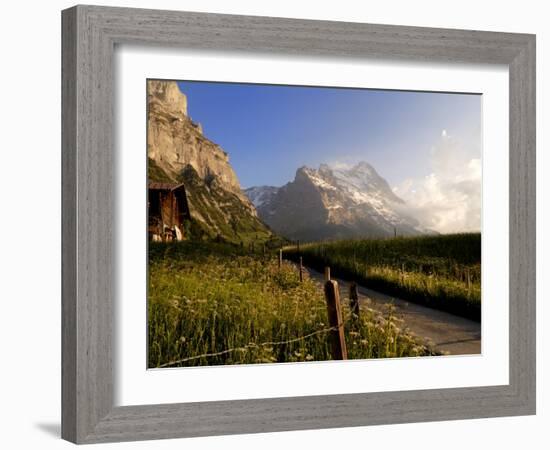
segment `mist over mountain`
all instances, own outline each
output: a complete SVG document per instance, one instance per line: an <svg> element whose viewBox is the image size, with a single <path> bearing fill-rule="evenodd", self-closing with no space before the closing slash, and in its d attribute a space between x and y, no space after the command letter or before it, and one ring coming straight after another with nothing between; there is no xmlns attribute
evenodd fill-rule
<svg viewBox="0 0 550 450"><path fill-rule="evenodd" d="M351 168L333 167L322 163L318 169L300 167L296 172L294 180L281 187L267 186L252 187L244 191L254 205L261 220L277 233L290 239L310 240L393 236L395 232L401 236L417 235L430 232L420 227L419 222L406 214L404 201L394 193L385 179L367 162L360 162Z"/></svg>

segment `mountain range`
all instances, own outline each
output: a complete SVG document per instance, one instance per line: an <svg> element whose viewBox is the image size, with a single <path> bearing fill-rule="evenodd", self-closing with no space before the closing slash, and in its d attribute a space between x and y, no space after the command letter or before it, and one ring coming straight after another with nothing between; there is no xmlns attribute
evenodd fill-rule
<svg viewBox="0 0 550 450"><path fill-rule="evenodd" d="M245 192L255 207L261 220L273 230L289 239L312 240L369 237L386 237L395 235L416 235L428 232L420 227L418 222L405 213L405 203L392 190L385 179L381 177L371 165L365 162L360 162L352 167L333 167L322 163L317 170L303 166L297 170L294 180L281 187L261 186L248 188Z"/></svg>
<svg viewBox="0 0 550 450"><path fill-rule="evenodd" d="M220 146L204 135L202 126L191 119L187 109L187 98L180 90L176 81L149 80L147 93L148 111L147 147L148 159L148 180L155 182L184 183L191 218L186 234L190 237L205 239L218 238L233 242L272 238L274 233L289 239L311 240L368 237L384 237L397 235L413 235L425 233L418 223L405 213L406 205L369 163L361 162L352 167L332 167L324 163L317 169L301 166L296 172L294 180L281 187L259 186L243 190L230 162L228 154Z"/></svg>

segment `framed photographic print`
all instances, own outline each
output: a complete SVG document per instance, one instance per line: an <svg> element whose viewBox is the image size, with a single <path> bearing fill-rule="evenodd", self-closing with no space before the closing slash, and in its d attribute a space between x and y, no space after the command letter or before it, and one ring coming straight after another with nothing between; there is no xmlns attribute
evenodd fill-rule
<svg viewBox="0 0 550 450"><path fill-rule="evenodd" d="M535 413L535 41L532 35L85 6L63 10L63 438L79 443L216 435L528 414Z"/></svg>

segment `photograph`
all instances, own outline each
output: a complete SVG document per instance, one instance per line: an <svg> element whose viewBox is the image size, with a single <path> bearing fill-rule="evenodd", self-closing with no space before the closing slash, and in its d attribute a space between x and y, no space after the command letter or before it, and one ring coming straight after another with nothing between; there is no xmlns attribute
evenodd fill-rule
<svg viewBox="0 0 550 450"><path fill-rule="evenodd" d="M147 79L147 184L147 369L253 364L301 363L387 358L438 357L481 354L482 95L478 93L425 92L351 87L282 85L186 80Z"/></svg>
<svg viewBox="0 0 550 450"><path fill-rule="evenodd" d="M540 308L550 292L549 225L550 159L544 141L550 118L550 28L544 2L461 2L444 7L434 0L377 2L222 1L103 1L98 4L35 1L3 3L3 175L2 318L2 449L68 450L69 445L92 445L89 450L292 450L331 450L346 445L414 450L541 449L549 441L550 391L544 371L550 363L550 307Z"/></svg>

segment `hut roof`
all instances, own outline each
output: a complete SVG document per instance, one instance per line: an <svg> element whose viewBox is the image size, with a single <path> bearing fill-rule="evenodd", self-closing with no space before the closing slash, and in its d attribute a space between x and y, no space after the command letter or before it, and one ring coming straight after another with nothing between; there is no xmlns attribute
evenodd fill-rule
<svg viewBox="0 0 550 450"><path fill-rule="evenodd" d="M149 181L148 185L148 189L154 190L173 191L180 188L184 186L184 183L177 183L157 182L153 182Z"/></svg>

